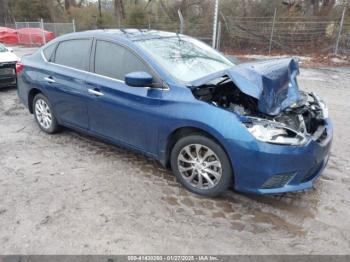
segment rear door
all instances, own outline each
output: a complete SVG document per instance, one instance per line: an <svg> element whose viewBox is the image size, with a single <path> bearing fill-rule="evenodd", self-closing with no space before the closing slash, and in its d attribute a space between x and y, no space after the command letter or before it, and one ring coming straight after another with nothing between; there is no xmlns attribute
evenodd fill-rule
<svg viewBox="0 0 350 262"><path fill-rule="evenodd" d="M68 125L84 129L88 129L87 97L86 79L89 73L87 72L90 58L91 51L92 39L74 39L60 42L57 47L48 64L48 67L41 79L46 87L47 92L50 101L60 121L61 121Z"/></svg>
<svg viewBox="0 0 350 262"><path fill-rule="evenodd" d="M155 82L160 82L148 65L137 55L127 48L112 42L97 40L95 47L94 65L93 70L94 74L89 77L87 83L90 93L90 97L88 105L90 130L104 136L123 143L148 153L155 154L157 149L158 125L158 120L156 116L159 109L159 99L161 99L163 90L144 87L135 87L127 86L123 81L125 74L137 71L145 71L152 75Z"/></svg>

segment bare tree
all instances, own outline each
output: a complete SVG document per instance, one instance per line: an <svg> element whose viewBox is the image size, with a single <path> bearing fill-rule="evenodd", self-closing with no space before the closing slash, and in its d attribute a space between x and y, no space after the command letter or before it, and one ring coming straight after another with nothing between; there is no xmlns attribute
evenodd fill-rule
<svg viewBox="0 0 350 262"><path fill-rule="evenodd" d="M117 26L120 27L121 27L122 21L125 17L125 13L124 9L123 0L114 0L114 12L117 19Z"/></svg>
<svg viewBox="0 0 350 262"><path fill-rule="evenodd" d="M187 0L171 1L167 1L159 0L159 4L162 11L172 20L177 20L178 18L178 12L179 8L183 13L185 13L190 10L191 6L199 6L203 5L207 1L199 0Z"/></svg>
<svg viewBox="0 0 350 262"><path fill-rule="evenodd" d="M102 11L101 0L98 0L98 5L99 17L101 21L102 19Z"/></svg>
<svg viewBox="0 0 350 262"><path fill-rule="evenodd" d="M3 23L10 22L14 21L15 1L7 0L0 0L0 22Z"/></svg>
<svg viewBox="0 0 350 262"><path fill-rule="evenodd" d="M282 0L283 4L287 5L289 11L297 10L301 10L302 13L315 16L328 16L335 6L337 2L336 0L305 0L307 1L301 0Z"/></svg>
<svg viewBox="0 0 350 262"><path fill-rule="evenodd" d="M69 13L70 8L75 7L81 7L85 1L86 0L78 0L80 1L72 0L64 0L64 6L67 13Z"/></svg>

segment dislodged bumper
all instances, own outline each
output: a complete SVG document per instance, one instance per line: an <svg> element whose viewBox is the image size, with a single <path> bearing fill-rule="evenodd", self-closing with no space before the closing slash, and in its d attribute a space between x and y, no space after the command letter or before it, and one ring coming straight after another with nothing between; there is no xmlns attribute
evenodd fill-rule
<svg viewBox="0 0 350 262"><path fill-rule="evenodd" d="M275 145L257 141L238 144L233 141L229 154L233 165L235 181L235 189L239 191L263 194L268 194L281 193L302 190L312 187L315 180L322 172L326 165L328 160L332 139L332 125L328 118L325 122L325 132L321 135L312 139L304 146L293 146Z"/></svg>

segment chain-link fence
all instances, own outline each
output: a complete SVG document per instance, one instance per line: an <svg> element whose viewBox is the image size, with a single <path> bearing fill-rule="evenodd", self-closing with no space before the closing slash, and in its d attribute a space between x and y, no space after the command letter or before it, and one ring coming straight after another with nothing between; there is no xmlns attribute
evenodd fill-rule
<svg viewBox="0 0 350 262"><path fill-rule="evenodd" d="M270 53L272 52L294 54L333 53L337 52L342 53L346 53L350 51L350 24L341 23L341 20L321 17L249 17L226 17L222 15L224 26L221 36L221 46L225 51L238 52Z"/></svg>
<svg viewBox="0 0 350 262"><path fill-rule="evenodd" d="M45 33L42 29L42 25L41 22L16 22L15 24L15 28L17 31L18 40L18 44L27 45L41 45L50 40L45 38Z"/></svg>
<svg viewBox="0 0 350 262"><path fill-rule="evenodd" d="M339 53L341 54L350 55L350 23L344 23L343 26L343 28L340 35L339 42Z"/></svg>
<svg viewBox="0 0 350 262"><path fill-rule="evenodd" d="M222 51L230 53L279 54L307 55L318 54L350 54L350 14L346 13L344 8L343 12L337 17L322 17L314 16L298 17L292 16L284 17L275 12L274 16L268 17L240 17L219 13L216 41L213 45L213 16L210 12L206 17L196 20L183 18L180 9L177 16L171 17L164 15L151 15L141 22L131 22L124 21L121 28L153 29L167 31L183 33L198 38L205 42L214 46ZM19 44L37 45L41 45L58 36L75 31L75 23L48 23L41 21L39 22L17 22L13 24L7 24L6 26L17 30ZM95 26L81 27L78 23L77 27L78 31L82 30L95 29L97 26L97 21ZM111 24L108 28L116 28L116 26Z"/></svg>
<svg viewBox="0 0 350 262"><path fill-rule="evenodd" d="M275 15L270 17L239 17L231 15L225 15L219 11L216 42L213 45L213 16L209 15L204 19L199 22L188 21L188 19L183 19L180 11L178 16L171 20L167 17L150 17L147 23L123 23L123 28L155 29L176 32L180 32L198 38L224 52L242 54L246 53L263 54L281 54L302 55L325 54L350 54L350 27L349 14L345 14L345 10L339 17L331 17L309 16L305 17L287 16L289 17L280 16L275 11Z"/></svg>
<svg viewBox="0 0 350 262"><path fill-rule="evenodd" d="M120 27L125 28L148 29L167 31L181 33L195 37L211 45L212 37L212 20L208 20L208 23L199 23L191 22L183 20L181 12L179 12L179 16L174 18L170 18L166 16L159 16L155 17L151 16L147 19L147 23L128 23L126 22Z"/></svg>

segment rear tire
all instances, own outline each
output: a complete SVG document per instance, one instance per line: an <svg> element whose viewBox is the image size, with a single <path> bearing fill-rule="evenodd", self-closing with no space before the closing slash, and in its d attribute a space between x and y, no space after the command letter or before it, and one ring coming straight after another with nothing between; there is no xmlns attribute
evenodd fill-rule
<svg viewBox="0 0 350 262"><path fill-rule="evenodd" d="M226 192L232 181L232 170L230 162L225 152L220 145L211 139L201 134L196 134L180 138L173 148L171 154L171 167L174 174L180 183L191 192L208 197L215 197L221 195Z"/></svg>
<svg viewBox="0 0 350 262"><path fill-rule="evenodd" d="M49 134L57 133L60 129L60 127L55 116L50 103L46 97L43 94L39 93L34 97L33 102L33 111L35 118L36 121L39 127L45 132Z"/></svg>

